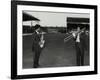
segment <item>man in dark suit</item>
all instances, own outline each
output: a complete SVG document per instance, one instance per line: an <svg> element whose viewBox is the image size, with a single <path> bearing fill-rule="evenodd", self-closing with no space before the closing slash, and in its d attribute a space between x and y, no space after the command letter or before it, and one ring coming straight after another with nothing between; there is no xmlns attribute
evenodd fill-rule
<svg viewBox="0 0 100 80"><path fill-rule="evenodd" d="M40 42L41 37L40 30L40 26L41 25L37 24L35 26L35 31L32 36L33 42L32 47L32 51L35 53L33 59L34 63L33 61L33 68L37 68L39 65L39 59L41 51Z"/></svg>
<svg viewBox="0 0 100 80"><path fill-rule="evenodd" d="M73 33L74 38L75 42L76 54L76 62L77 66L83 66L84 64L84 50L86 46L84 45L86 44L85 40L86 36L84 30L80 32L80 27L77 27L77 31Z"/></svg>

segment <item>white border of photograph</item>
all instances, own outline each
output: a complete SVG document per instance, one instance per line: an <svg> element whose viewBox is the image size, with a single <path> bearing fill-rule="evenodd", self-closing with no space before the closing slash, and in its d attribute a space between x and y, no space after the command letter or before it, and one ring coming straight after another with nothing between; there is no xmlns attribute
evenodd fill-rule
<svg viewBox="0 0 100 80"><path fill-rule="evenodd" d="M34 74L39 74L54 73L69 72L74 72L89 71L94 71L94 10L90 9L70 8L53 7L35 6L30 6L18 5L17 8L17 75L21 75ZM46 11L61 12L67 12L65 13L69 12L80 13L84 13L82 14L86 13L90 14L90 61L89 59L90 63L89 61L90 65L88 66L76 66L72 67L74 66L69 67L65 66L67 67L55 67L49 68L51 67L47 68L39 68L35 69L37 68L33 69L35 68L27 69L23 69L22 64L23 66L22 61L23 60L22 57L23 59L22 55L23 57L22 52L23 54L22 41L23 41L22 38L22 11L24 10L39 11Z"/></svg>

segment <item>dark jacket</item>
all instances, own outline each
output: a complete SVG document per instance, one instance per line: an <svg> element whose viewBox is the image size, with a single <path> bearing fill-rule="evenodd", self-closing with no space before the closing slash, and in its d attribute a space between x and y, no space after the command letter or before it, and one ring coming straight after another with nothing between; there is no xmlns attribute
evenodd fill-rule
<svg viewBox="0 0 100 80"><path fill-rule="evenodd" d="M33 43L32 44L32 51L36 51L34 52L39 51L41 50L40 44L39 46L40 38L41 35L36 33L35 31L32 36Z"/></svg>
<svg viewBox="0 0 100 80"><path fill-rule="evenodd" d="M84 32L80 34L80 42L79 42L81 46L83 49L87 47L86 44L87 43L86 40L87 38L85 37L87 37L85 33L86 32ZM76 43L76 38L74 39L75 41Z"/></svg>

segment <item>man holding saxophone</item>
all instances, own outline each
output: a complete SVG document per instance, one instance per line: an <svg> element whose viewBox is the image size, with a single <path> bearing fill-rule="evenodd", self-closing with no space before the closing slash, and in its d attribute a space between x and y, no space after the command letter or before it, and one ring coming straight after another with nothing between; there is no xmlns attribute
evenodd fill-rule
<svg viewBox="0 0 100 80"><path fill-rule="evenodd" d="M35 54L34 55L33 62L34 60L33 64L33 68L37 68L39 65L39 59L41 52L41 51L43 47L45 42L43 38L44 38L43 35L44 34L41 34L40 26L41 25L37 24L35 26L35 31L32 36L33 43L32 46L32 50Z"/></svg>

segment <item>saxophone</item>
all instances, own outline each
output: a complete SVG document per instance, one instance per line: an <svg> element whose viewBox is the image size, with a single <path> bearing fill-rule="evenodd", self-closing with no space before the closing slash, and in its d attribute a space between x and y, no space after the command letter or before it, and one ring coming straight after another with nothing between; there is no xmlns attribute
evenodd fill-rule
<svg viewBox="0 0 100 80"><path fill-rule="evenodd" d="M41 48L43 48L45 43L44 37L44 33L42 32L41 31L41 36L39 44Z"/></svg>

